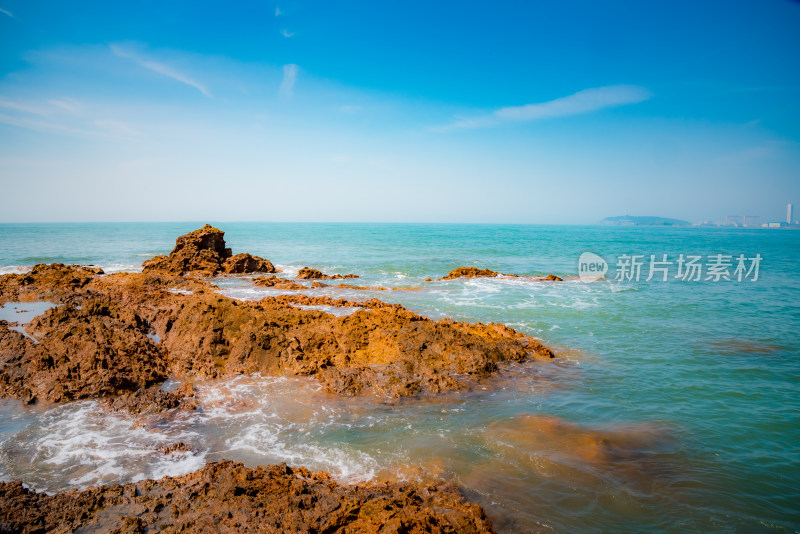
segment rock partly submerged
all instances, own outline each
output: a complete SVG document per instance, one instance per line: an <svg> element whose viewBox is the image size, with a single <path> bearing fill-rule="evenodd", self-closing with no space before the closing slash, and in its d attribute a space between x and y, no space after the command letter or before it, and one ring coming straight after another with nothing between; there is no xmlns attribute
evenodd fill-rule
<svg viewBox="0 0 800 534"><path fill-rule="evenodd" d="M180 379L213 379L257 372L268 375L311 375L333 392L348 395L372 393L393 398L469 387L472 380L492 374L502 362L519 362L534 357L552 358L552 352L533 338L499 324L473 324L445 319L434 321L394 305L375 300L354 303L325 297L312 298L302 295L268 297L256 302L242 302L220 295L209 282L182 274L213 272L229 254L221 231L208 226L179 238L169 260L175 269L148 268L141 273L102 275L95 270L59 264L36 266L27 274L11 274L0 277L0 302L47 300L60 304L29 323L24 331L36 340L0 323L0 395L21 398L29 402L40 400L56 402L129 394L156 385L172 375ZM299 309L297 305L358 306L357 312L339 317L316 309ZM258 283L278 287L295 283L286 279L264 278Z"/></svg>
<svg viewBox="0 0 800 534"><path fill-rule="evenodd" d="M526 276L515 274L509 274L501 273L488 269L480 269L473 266L467 267L458 267L439 280L451 280L465 278L479 278L500 277L523 278L534 281L564 281L561 277L551 274L543 277L539 276ZM424 281L432 281L430 278Z"/></svg>
<svg viewBox="0 0 800 534"><path fill-rule="evenodd" d="M318 270L308 267L302 267L298 273L297 278L302 279L316 280L325 279L346 279L359 278L358 275L352 274L337 274L331 275L325 274Z"/></svg>
<svg viewBox="0 0 800 534"><path fill-rule="evenodd" d="M73 531L131 533L160 532L273 532L277 533L346 532L351 534L417 532L440 533L490 533L494 531L482 508L467 501L457 488L448 484L375 483L344 486L335 482L327 474L281 465L262 466L252 469L230 461L208 463L200 470L188 475L98 487L49 495L27 489L19 482L0 482L0 527L5 532L69 532Z"/></svg>
<svg viewBox="0 0 800 534"><path fill-rule="evenodd" d="M175 247L169 255L159 255L143 263L143 273L164 273L181 275L189 273L194 273L205 276L212 276L222 273L230 274L251 273L273 273L277 272L272 263L265 259L245 253L233 255L230 248L226 248L223 231L207 224L202 228L177 238Z"/></svg>
<svg viewBox="0 0 800 534"><path fill-rule="evenodd" d="M445 319L434 321L396 305L373 299L361 302L296 294L267 297L255 302L242 302L218 294L216 286L198 277L242 271L275 272L274 265L260 257L230 254L220 230L207 226L177 239L173 253L146 261L142 273L103 274L97 269L57 264L35 266L30 272L0 276L0 303L49 301L57 304L26 324L27 337L0 321L0 396L56 402L101 398L104 408L139 415L193 407L192 379L219 378L257 372L267 375L307 375L315 377L331 392L346 395L372 394L400 397L469 387L475 379L492 375L502 362L520 362L530 358L553 358L552 352L538 341L501 324L473 324ZM125 532L168 531L373 532L493 532L480 507L466 502L460 492L452 486L413 484L338 485L326 475L283 465L252 469L224 460L185 476L48 495L28 490L18 482L0 483L0 527L22 532L87 530ZM355 313L338 316L308 306L353 307ZM186 381L183 387L171 393L159 387L170 376ZM276 287L293 281L268 278L260 284ZM164 453L180 453L180 444Z"/></svg>

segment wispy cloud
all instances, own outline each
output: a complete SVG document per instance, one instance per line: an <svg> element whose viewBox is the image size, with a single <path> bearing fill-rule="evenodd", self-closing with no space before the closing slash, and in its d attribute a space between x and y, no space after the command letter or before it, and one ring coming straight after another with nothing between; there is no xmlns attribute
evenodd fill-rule
<svg viewBox="0 0 800 534"><path fill-rule="evenodd" d="M281 7L276 7L275 12L275 16L278 17L282 15L283 14L280 8Z"/></svg>
<svg viewBox="0 0 800 534"><path fill-rule="evenodd" d="M0 108L3 108L26 113L44 116L48 113L43 109L39 107L14 101L9 100L1 96L0 97Z"/></svg>
<svg viewBox="0 0 800 534"><path fill-rule="evenodd" d="M295 32L291 32L285 28L281 30L281 35L286 38L290 38L294 36L295 34Z"/></svg>
<svg viewBox="0 0 800 534"><path fill-rule="evenodd" d="M568 96L559 98L545 102L512 107L500 108L487 115L472 117L458 117L449 125L435 129L440 131L488 127L510 122L532 121L585 114L604 109L639 103L651 98L651 93L646 89L638 86L626 85L617 85L583 90Z"/></svg>
<svg viewBox="0 0 800 534"><path fill-rule="evenodd" d="M283 66L283 80L279 90L279 94L284 97L289 97L293 95L294 87L296 82L298 71L298 66L295 64L288 64Z"/></svg>
<svg viewBox="0 0 800 534"><path fill-rule="evenodd" d="M60 99L52 99L47 101L48 104L57 108L62 111L65 111L71 113L75 113L81 110L83 106L75 100L70 98L62 98Z"/></svg>
<svg viewBox="0 0 800 534"><path fill-rule="evenodd" d="M206 96L212 98L211 94L204 85L164 64L149 59L124 49L117 45L111 44L110 49L115 55L122 58L129 59L142 67L187 85L196 89Z"/></svg>
<svg viewBox="0 0 800 534"><path fill-rule="evenodd" d="M92 135L92 132L80 129L73 128L59 124L42 120L33 119L25 117L16 117L3 114L0 114L0 123L40 132L72 135L87 136Z"/></svg>
<svg viewBox="0 0 800 534"><path fill-rule="evenodd" d="M137 137L141 134L132 128L127 124L121 121L113 120L98 120L93 123L95 126L108 133L120 137L128 137L130 138Z"/></svg>
<svg viewBox="0 0 800 534"><path fill-rule="evenodd" d="M13 14L9 11L2 8L0 8L0 13L4 14L11 18L15 18Z"/></svg>

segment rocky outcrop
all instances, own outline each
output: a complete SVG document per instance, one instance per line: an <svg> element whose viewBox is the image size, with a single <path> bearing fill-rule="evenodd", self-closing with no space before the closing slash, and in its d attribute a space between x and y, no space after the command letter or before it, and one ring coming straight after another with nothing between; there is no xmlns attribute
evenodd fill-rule
<svg viewBox="0 0 800 534"><path fill-rule="evenodd" d="M272 273L277 272L272 263L262 258L244 253L233 256L231 249L226 248L223 231L207 224L202 228L177 238L175 247L168 256L160 255L146 261L142 264L144 273L163 273L179 275L193 273L203 276L212 276L222 273L232 274L236 273L257 272Z"/></svg>
<svg viewBox="0 0 800 534"><path fill-rule="evenodd" d="M493 374L503 362L519 362L533 357L552 358L552 352L533 338L498 324L472 324L444 319L436 322L398 306L373 299L363 302L302 295L281 295L247 303L219 295L211 283L177 273L203 267L205 260L213 257L212 270L220 267L219 259L228 253L220 230L208 226L179 238L168 264L176 270L100 275L89 269L58 264L37 266L30 273L0 276L0 300L50 300L58 305L24 327L28 337L0 323L0 396L61 402L77 399L127 395L120 402L135 412L170 408L180 401L156 390L143 391L173 375L184 380L228 377L246 373L311 375L333 392L348 395L371 393L394 397L468 387L475 379ZM289 280L270 277L257 279L255 284L278 288L306 288ZM298 306L358 307L354 313L340 316Z"/></svg>
<svg viewBox="0 0 800 534"><path fill-rule="evenodd" d="M462 278L491 277L496 277L500 276L505 277L524 279L535 281L563 281L563 279L555 275L551 274L544 277L533 277L516 274L509 274L501 273L488 269L481 269L474 267L460 267L453 270L446 276L439 280L450 280ZM433 281L429 278L426 278L426 282Z"/></svg>
<svg viewBox="0 0 800 534"><path fill-rule="evenodd" d="M308 267L303 267L298 273L297 279L308 279L312 280L329 279L347 279L358 278L358 275L352 274L347 274L343 275L341 274L327 275L316 269Z"/></svg>
<svg viewBox="0 0 800 534"><path fill-rule="evenodd" d="M130 392L153 385L167 378L166 354L148 337L144 321L136 313L102 300L88 300L80 307L65 305L49 310L31 322L26 329L38 342L0 324L0 396L18 397L28 402L39 400L59 402L85 398L94 398Z"/></svg>
<svg viewBox="0 0 800 534"><path fill-rule="evenodd" d="M490 277L496 277L500 273L487 269L479 269L475 267L460 267L453 270L446 276L440 280L449 280L461 278Z"/></svg>
<svg viewBox="0 0 800 534"><path fill-rule="evenodd" d="M277 270L270 261L257 256L253 256L247 253L240 253L226 259L222 265L222 270L228 274L255 273L275 273Z"/></svg>
<svg viewBox="0 0 800 534"><path fill-rule="evenodd" d="M92 488L49 495L27 489L19 482L0 482L0 528L5 532L29 533L86 531L128 533L161 532L297 532L346 532L352 534L383 532L474 533L490 533L494 531L483 510L476 504L468 503L456 487L445 484L418 485L409 483L391 483L351 485L339 485L326 474L282 465L263 466L251 469L230 460L207 464L203 469L189 475Z"/></svg>
<svg viewBox="0 0 800 534"><path fill-rule="evenodd" d="M264 287L285 290L299 290L308 289L308 287L294 282L288 279L272 276L267 277L258 277L253 280L253 284L258 287Z"/></svg>
<svg viewBox="0 0 800 534"><path fill-rule="evenodd" d="M11 301L59 300L77 293L82 293L86 285L98 275L103 273L102 269L90 267L55 263L53 264L37 264L28 273L17 273L0 276L0 303Z"/></svg>
<svg viewBox="0 0 800 534"><path fill-rule="evenodd" d="M158 413L181 406L184 409L193 410L196 405L192 402L183 402L196 396L190 380L179 388L173 391L166 391L158 386L153 386L139 389L135 391L104 399L101 404L104 408L114 411L122 411L137 415L144 414Z"/></svg>
<svg viewBox="0 0 800 534"><path fill-rule="evenodd" d="M26 330L38 343L0 324L0 395L62 402L74 399L119 395L152 386L171 374L183 379L228 377L243 373L313 375L332 391L349 395L365 393L398 396L468 387L472 379L492 374L500 363L536 357L550 358L553 354L536 340L501 325L472 324L447 320L434 321L397 306L374 299L362 302L302 295L283 295L246 303L218 295L207 282L153 273L122 273L95 277L62 304L30 322ZM315 309L298 309L297 304L363 308L341 318ZM56 294L48 278L44 279L43 293ZM35 282L24 287L30 296L37 297ZM170 292L178 282L185 282L183 293Z"/></svg>

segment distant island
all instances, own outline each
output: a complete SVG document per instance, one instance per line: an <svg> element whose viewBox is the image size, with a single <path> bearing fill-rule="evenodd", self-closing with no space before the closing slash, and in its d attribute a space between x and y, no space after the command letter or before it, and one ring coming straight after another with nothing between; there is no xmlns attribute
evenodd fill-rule
<svg viewBox="0 0 800 534"><path fill-rule="evenodd" d="M607 217L600 221L600 224L606 225L629 226L691 226L690 222L682 220L669 218L650 216L635 216L626 215L622 216Z"/></svg>

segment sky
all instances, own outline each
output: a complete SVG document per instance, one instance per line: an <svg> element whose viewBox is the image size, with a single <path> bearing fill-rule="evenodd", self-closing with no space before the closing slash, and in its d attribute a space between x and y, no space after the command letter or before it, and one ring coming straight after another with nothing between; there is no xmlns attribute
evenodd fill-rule
<svg viewBox="0 0 800 534"><path fill-rule="evenodd" d="M785 219L786 203L800 204L800 3L781 0L674 2L611 1L518 2L293 0L253 2L155 1L132 2L0 0L0 222L133 221L204 221L442 222L592 224L609 215L650 215L700 221L724 220L726 215L760 216L762 222Z"/></svg>

